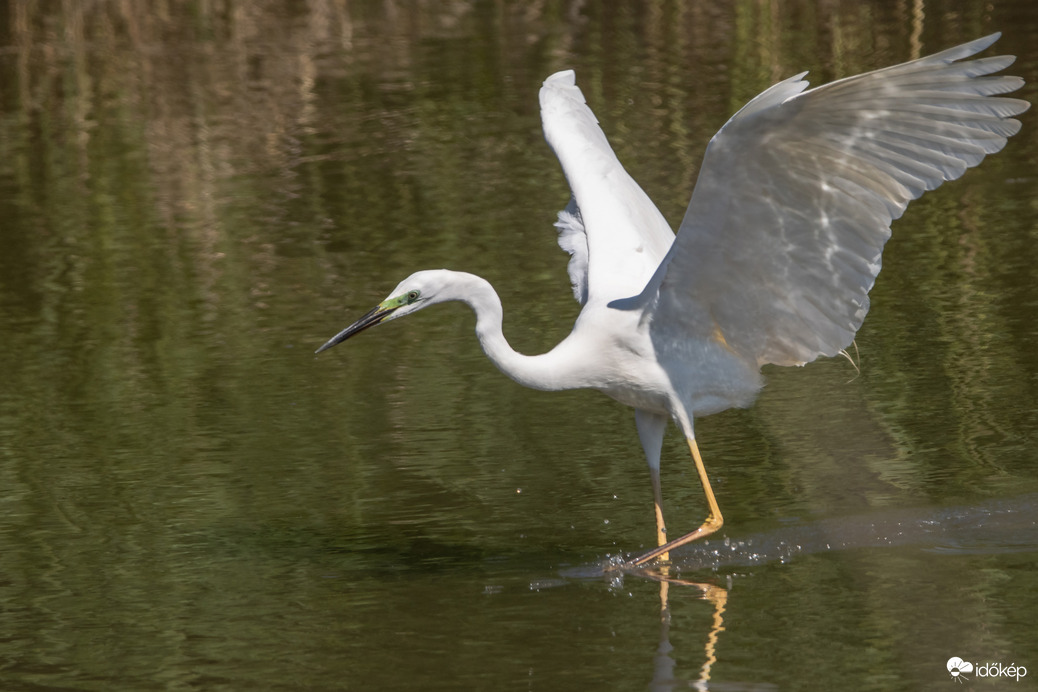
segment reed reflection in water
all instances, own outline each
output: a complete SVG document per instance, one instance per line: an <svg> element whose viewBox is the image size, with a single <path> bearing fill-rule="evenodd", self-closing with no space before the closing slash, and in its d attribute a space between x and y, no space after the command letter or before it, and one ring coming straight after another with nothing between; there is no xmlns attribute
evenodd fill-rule
<svg viewBox="0 0 1038 692"><path fill-rule="evenodd" d="M499 290L509 316L504 330L519 351L540 352L566 335L577 311L551 224L569 192L540 130L536 90L556 70L574 68L619 157L674 225L682 217L707 141L738 107L767 86L807 68L814 84L888 65L1000 30L1032 103L1038 78L1038 12L1032 1L872 3L804 0L571 3L224 2L10 2L0 14L0 689L641 689L708 685L710 689L946 689L948 656L1038 666L1038 555L1031 536L1038 427L1038 252L1034 184L1038 142L1033 110L1005 151L910 207L891 241L859 344L861 375L840 360L767 376L756 408L704 418L697 427L728 525L717 541L679 553L669 575L628 573L615 580L576 578L568 570L651 546L651 495L628 410L590 392L539 394L508 383L483 359L465 309L420 316L357 344L331 367L310 357L329 327L385 297L387 279L430 265L485 275ZM692 525L705 511L683 447L670 445L661 471L676 525Z"/></svg>

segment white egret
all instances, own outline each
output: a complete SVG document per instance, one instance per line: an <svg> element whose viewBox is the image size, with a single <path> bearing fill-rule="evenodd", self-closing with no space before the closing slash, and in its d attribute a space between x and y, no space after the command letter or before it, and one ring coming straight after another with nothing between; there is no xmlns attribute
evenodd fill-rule
<svg viewBox="0 0 1038 692"><path fill-rule="evenodd" d="M542 390L593 388L635 409L636 425L651 473L658 547L635 559L633 565L668 557L670 550L718 530L723 521L695 440L693 419L729 408L750 406L762 385L762 365L803 365L821 356L834 356L850 345L869 308L868 294L880 270L882 249L908 202L958 176L1004 146L1021 125L1013 117L1030 107L1026 101L998 96L1022 87L1022 78L994 74L1013 64L1012 55L966 60L998 40L999 33L923 58L808 89L803 72L767 89L738 111L710 141L688 208L676 236L660 212L619 162L569 70L550 76L539 92L545 138L559 159L573 196L558 217L558 244L571 255L568 270L581 311L570 334L548 353L529 357L512 350L502 333L502 303L489 282L472 274L443 270L419 271L401 282L378 306L324 344L318 354L367 328L445 301L463 301L476 312L476 334L486 355L502 372L522 385ZM687 440L710 510L703 525L668 543L663 515L659 473L662 441L668 420L673 420Z"/></svg>

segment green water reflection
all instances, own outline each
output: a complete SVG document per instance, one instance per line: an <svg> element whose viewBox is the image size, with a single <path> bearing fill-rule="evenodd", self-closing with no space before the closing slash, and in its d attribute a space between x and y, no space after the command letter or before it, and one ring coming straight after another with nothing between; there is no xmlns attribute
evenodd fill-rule
<svg viewBox="0 0 1038 692"><path fill-rule="evenodd" d="M1038 680L1038 520L1035 440L1038 436L1036 125L1032 111L1004 152L914 205L894 229L859 345L862 373L837 358L802 369L773 369L756 408L705 418L696 425L733 542L838 518L925 517L1017 498L1015 520L966 543L941 536L885 545L861 538L856 520L838 524L849 547L760 562L681 571L681 578L713 587L669 585L669 617L661 622L659 583L647 578L580 579L567 572L653 542L651 494L630 412L597 394L529 392L502 378L481 354L464 307L443 307L379 329L315 360L311 351L417 268L447 267L484 274L503 295L506 333L518 351L543 352L568 332L577 311L551 225L569 190L540 132L536 93L547 74L571 66L620 157L671 220L680 219L706 142L731 113L768 84L807 68L815 82L892 63L1002 29L998 50L1021 56L1011 71L1029 80L1020 96L1034 102L1038 73L1038 13L1030 2L348 3L11 3L0 20L0 685L5 689L670 689L699 679L715 637L712 687L719 689L948 689L947 658L1024 664ZM705 510L681 441L670 439L662 477L672 526L692 526ZM717 631L718 592L725 594L722 631Z"/></svg>

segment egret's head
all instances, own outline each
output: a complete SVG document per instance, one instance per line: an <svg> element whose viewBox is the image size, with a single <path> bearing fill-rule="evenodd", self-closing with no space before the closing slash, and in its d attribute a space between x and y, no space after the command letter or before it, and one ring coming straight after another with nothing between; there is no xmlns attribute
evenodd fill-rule
<svg viewBox="0 0 1038 692"><path fill-rule="evenodd" d="M368 328L414 312L427 306L447 299L441 289L449 283L450 272L442 270L416 272L403 281L376 307L321 346L315 353L319 353L332 347Z"/></svg>

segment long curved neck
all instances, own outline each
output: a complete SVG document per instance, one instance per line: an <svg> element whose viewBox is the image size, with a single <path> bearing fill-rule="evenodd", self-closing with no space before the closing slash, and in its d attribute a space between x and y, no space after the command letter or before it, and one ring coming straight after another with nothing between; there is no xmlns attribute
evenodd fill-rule
<svg viewBox="0 0 1038 692"><path fill-rule="evenodd" d="M521 385L540 390L560 390L588 386L581 376L580 359L575 357L565 340L549 352L541 355L529 356L518 353L508 343L502 331L503 310L500 298L489 282L479 276L455 271L457 293L450 299L462 301L471 307L477 318L475 331L484 352L499 370Z"/></svg>

